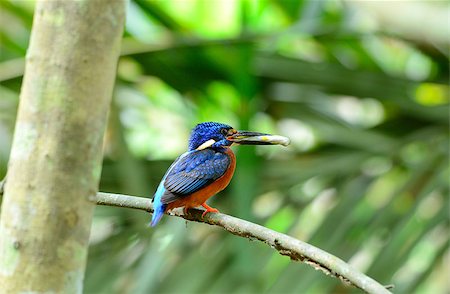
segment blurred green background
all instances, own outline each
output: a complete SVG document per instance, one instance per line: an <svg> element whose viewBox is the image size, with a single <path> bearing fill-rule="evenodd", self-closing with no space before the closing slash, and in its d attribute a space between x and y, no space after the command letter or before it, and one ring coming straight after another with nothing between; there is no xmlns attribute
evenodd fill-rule
<svg viewBox="0 0 450 294"><path fill-rule="evenodd" d="M237 147L238 164L234 179L226 190L210 200L210 204L225 213L255 222L313 244L343 259L383 284L395 284L395 293L448 293L449 261L449 88L449 1L275 1L203 0L151 1L130 1L115 91L105 141L105 156L100 190L150 197L168 166L186 147L190 129L198 122L215 121L227 123L236 128L281 134L291 138L293 144L286 148L277 146ZM85 286L85 293L348 293L357 291L301 263L294 263L262 244L233 236L218 228L166 216L155 230L147 227L151 215L138 211L107 207L97 207L93 224ZM0 178L5 175L12 138L24 63L32 24L34 1L2 1L0 10Z"/></svg>

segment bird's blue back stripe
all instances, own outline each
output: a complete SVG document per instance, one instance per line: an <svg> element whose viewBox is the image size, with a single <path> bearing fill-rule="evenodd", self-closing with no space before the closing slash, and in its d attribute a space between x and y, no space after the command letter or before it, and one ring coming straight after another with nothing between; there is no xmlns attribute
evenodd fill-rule
<svg viewBox="0 0 450 294"><path fill-rule="evenodd" d="M157 190L154 195L153 200L153 205L154 211L152 216L152 220L150 225L153 227L158 223L164 214L167 204L163 204L161 201L162 197L164 194L166 190L164 186L164 183L168 175L174 167L176 162L184 157L188 154L192 152L193 151L189 151L179 156L179 157L169 168L158 186Z"/></svg>

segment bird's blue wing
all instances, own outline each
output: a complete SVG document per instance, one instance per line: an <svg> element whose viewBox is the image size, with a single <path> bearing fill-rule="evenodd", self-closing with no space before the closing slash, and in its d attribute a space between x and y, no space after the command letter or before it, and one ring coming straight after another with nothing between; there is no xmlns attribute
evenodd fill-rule
<svg viewBox="0 0 450 294"><path fill-rule="evenodd" d="M222 176L230 166L231 160L228 155L211 149L205 149L199 151L195 150L186 152L176 159L169 168L161 181L153 198L154 213L152 217L151 226L154 227L160 220L164 214L168 204L180 198L182 198L195 192L206 186Z"/></svg>
<svg viewBox="0 0 450 294"><path fill-rule="evenodd" d="M168 175L172 170L175 165L184 157L193 152L192 150L181 155L174 161L166 172L159 185L158 186L157 190L154 195L152 200L153 204L154 211L152 215L152 220L150 225L153 227L156 226L161 219L167 207L167 204L163 203L162 200L163 195L167 192L164 186L164 183Z"/></svg>
<svg viewBox="0 0 450 294"><path fill-rule="evenodd" d="M226 154L210 149L204 149L204 150L189 152L185 156L181 156L173 165L165 178L164 183L165 192L160 199L163 204L168 204L178 199L191 194L199 190L213 182L217 179L224 175L230 165L231 161L230 157Z"/></svg>

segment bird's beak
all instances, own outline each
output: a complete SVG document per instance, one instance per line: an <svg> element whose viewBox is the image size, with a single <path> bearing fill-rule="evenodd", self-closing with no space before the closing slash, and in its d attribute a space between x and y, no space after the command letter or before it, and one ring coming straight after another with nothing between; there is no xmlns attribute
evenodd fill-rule
<svg viewBox="0 0 450 294"><path fill-rule="evenodd" d="M286 146L290 144L289 138L283 136L267 134L263 133L246 131L238 131L226 139L236 144L249 145L281 145Z"/></svg>

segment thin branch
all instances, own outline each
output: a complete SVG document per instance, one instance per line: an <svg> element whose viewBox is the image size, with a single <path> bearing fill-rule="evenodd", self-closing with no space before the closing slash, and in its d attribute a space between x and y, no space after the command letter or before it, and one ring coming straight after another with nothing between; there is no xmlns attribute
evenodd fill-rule
<svg viewBox="0 0 450 294"><path fill-rule="evenodd" d="M183 218L190 221L202 222L211 225L220 226L232 234L254 240L258 240L277 250L282 255L288 256L294 261L301 261L324 273L338 278L342 281L346 283L361 289L368 293L392 293L383 286L371 278L358 271L340 259L318 248L289 236L250 222L221 213L208 214L202 219L202 210L192 209L185 216L180 208L170 213L172 215ZM153 207L150 199L147 198L101 192L97 194L97 204L102 205L124 207L142 210L152 213Z"/></svg>

